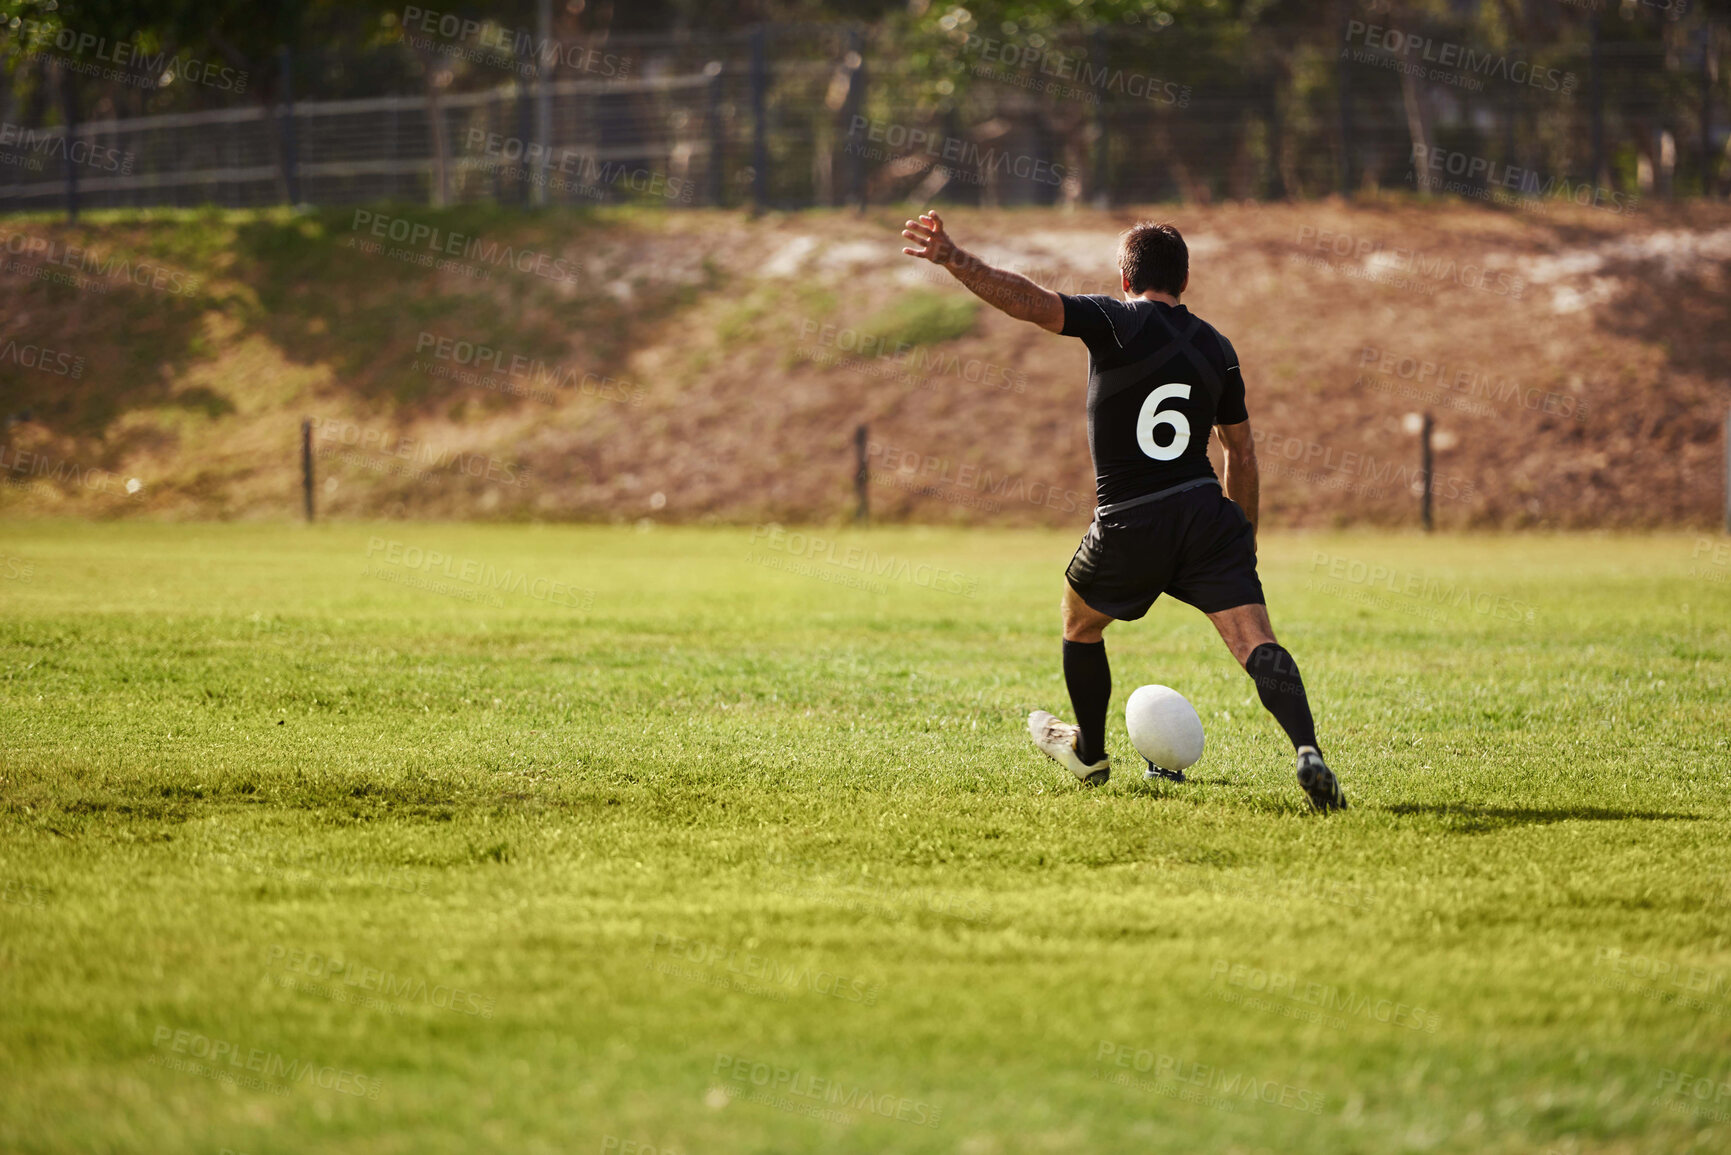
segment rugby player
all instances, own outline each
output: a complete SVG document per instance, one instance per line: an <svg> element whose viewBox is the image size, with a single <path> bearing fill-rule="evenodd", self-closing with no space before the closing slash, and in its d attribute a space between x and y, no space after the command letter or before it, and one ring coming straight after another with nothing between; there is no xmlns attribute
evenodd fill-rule
<svg viewBox="0 0 1731 1155"><path fill-rule="evenodd" d="M965 288L1007 315L1083 341L1089 351L1088 434L1097 487L1096 515L1067 569L1062 605L1064 675L1077 722L1066 724L1042 709L1029 715L1029 730L1036 746L1088 786L1104 784L1111 774L1104 732L1112 683L1102 631L1114 621L1141 619L1163 592L1206 613L1255 685L1262 703L1294 743L1299 784L1316 810L1345 809L1345 796L1321 754L1299 667L1274 636L1256 568L1255 537L1260 485L1239 360L1229 341L1179 302L1188 285L1189 261L1186 243L1172 224L1141 222L1122 235L1117 256L1124 296L1059 294L1011 271L992 266L955 245L936 211L905 223L906 254L945 267ZM1217 478L1206 451L1214 427L1223 445L1224 481ZM1183 780L1183 774L1150 765L1144 777Z"/></svg>

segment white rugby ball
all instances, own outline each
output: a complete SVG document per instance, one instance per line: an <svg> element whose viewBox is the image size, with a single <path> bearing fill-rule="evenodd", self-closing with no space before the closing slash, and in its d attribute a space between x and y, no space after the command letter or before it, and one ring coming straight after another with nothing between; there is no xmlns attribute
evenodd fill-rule
<svg viewBox="0 0 1731 1155"><path fill-rule="evenodd" d="M1126 705L1126 721L1131 741L1140 754L1155 766L1172 771L1181 771L1198 761L1204 750L1204 731L1198 714L1183 695L1164 685L1144 685L1133 691Z"/></svg>

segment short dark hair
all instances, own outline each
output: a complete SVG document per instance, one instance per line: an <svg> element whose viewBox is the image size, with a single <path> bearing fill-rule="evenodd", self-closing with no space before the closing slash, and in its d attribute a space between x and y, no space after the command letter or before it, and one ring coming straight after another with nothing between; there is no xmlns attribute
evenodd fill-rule
<svg viewBox="0 0 1731 1155"><path fill-rule="evenodd" d="M1149 290L1166 293L1176 297L1184 290L1188 274L1188 249L1178 229L1169 222L1140 222L1121 235L1118 255L1119 265L1131 292L1139 294Z"/></svg>

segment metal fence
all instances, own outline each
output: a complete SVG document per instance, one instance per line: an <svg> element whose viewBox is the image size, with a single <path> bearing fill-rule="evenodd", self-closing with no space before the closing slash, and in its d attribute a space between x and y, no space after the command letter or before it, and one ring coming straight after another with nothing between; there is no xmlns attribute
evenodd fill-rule
<svg viewBox="0 0 1731 1155"><path fill-rule="evenodd" d="M1707 19L1691 28L1660 20L1640 39L1603 43L1596 33L1545 44L1484 46L1444 29L1400 33L1354 16L1326 35L1295 39L1271 30L1232 45L1176 29L1078 29L1061 36L890 39L885 31L849 26L760 27L706 41L644 36L570 48L548 61L407 36L366 56L281 57L271 93L314 93L287 101L217 90L186 91L187 110L119 116L141 100L135 78L81 79L77 102L17 101L0 88L0 210L397 201L802 206L903 202L1012 204L1103 203L1306 196L1370 187L1444 190L1488 199L1563 195L1579 200L1722 191L1727 128L1715 122L1724 38ZM35 70L39 95L79 70L74 57L42 50L13 60L13 77ZM319 99L322 77L378 76L392 91ZM80 106L108 114L77 119Z"/></svg>

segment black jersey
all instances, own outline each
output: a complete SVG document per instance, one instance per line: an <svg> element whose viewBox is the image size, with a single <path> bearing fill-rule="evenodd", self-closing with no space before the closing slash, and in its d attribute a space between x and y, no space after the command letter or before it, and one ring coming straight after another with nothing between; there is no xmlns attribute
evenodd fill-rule
<svg viewBox="0 0 1731 1155"><path fill-rule="evenodd" d="M1099 505L1113 505L1186 482L1216 476L1206 451L1213 426L1247 421L1244 383L1235 351L1224 337L1185 308L1141 298L1128 301L1104 295L1075 296L1060 294L1064 308L1063 335L1081 338L1089 349L1088 428Z"/></svg>

